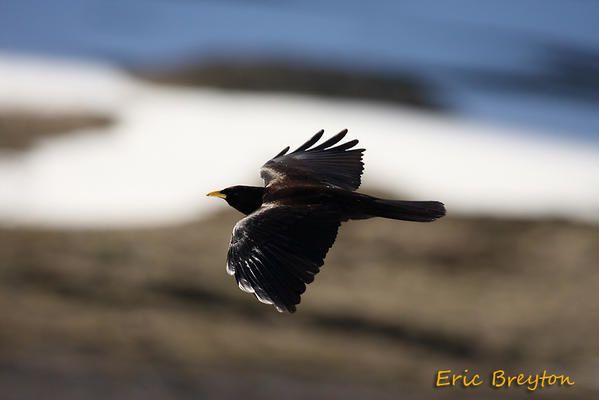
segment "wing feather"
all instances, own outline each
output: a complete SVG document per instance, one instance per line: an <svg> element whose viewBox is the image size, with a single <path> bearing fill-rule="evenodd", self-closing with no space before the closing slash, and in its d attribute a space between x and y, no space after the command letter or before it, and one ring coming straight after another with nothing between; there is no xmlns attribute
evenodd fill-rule
<svg viewBox="0 0 599 400"><path fill-rule="evenodd" d="M336 212L322 206L317 208L303 206L267 205L238 222L234 228L227 256L227 270L232 272L241 290L253 294L263 303L272 304L280 311L294 312L306 288L306 284L311 283L323 264L325 256L335 240L340 223L340 218Z"/></svg>
<svg viewBox="0 0 599 400"><path fill-rule="evenodd" d="M348 130L344 129L326 141L322 143L313 149L314 150L321 150L325 149L334 145L344 138L348 132Z"/></svg>
<svg viewBox="0 0 599 400"><path fill-rule="evenodd" d="M357 189L361 183L361 177L364 167L362 160L364 149L352 149L359 143L356 139L337 145L347 134L346 129L315 147L311 148L323 135L322 129L306 142L291 153L287 154L288 148L262 166L261 174L266 186L286 181L301 182L313 184L320 184L352 191Z"/></svg>
<svg viewBox="0 0 599 400"><path fill-rule="evenodd" d="M293 153L304 151L308 149L317 142L321 138L324 133L324 130L320 130L314 135L306 142L295 150Z"/></svg>
<svg viewBox="0 0 599 400"><path fill-rule="evenodd" d="M288 146L284 148L281 152L277 154L274 158L280 157L284 155L289 151L290 147Z"/></svg>

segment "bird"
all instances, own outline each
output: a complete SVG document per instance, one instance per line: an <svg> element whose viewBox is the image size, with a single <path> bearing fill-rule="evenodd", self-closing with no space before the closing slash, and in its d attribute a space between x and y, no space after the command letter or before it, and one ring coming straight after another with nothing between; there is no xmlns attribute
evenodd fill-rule
<svg viewBox="0 0 599 400"><path fill-rule="evenodd" d="M253 294L260 302L273 305L279 312L295 313L308 284L312 282L324 263L325 257L335 241L339 228L343 222L379 217L403 221L430 222L442 217L447 213L443 203L436 201L387 200L357 192L364 168L363 157L364 149L354 147L360 142L356 139L341 143L349 130L345 129L318 145L325 131L320 130L301 146L289 153L290 147L285 148L261 167L260 174L265 186L250 186L238 185L211 192L206 195L223 199L232 207L245 215L233 228L226 259L226 272L235 277L238 286L242 291Z"/></svg>

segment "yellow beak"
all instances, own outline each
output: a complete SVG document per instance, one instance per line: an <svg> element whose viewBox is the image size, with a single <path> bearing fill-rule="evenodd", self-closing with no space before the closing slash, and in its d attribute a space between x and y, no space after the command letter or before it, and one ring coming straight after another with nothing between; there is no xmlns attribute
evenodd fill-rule
<svg viewBox="0 0 599 400"><path fill-rule="evenodd" d="M225 194L218 191L214 191L209 193L208 192L207 196L216 197L224 199L226 199L226 195Z"/></svg>

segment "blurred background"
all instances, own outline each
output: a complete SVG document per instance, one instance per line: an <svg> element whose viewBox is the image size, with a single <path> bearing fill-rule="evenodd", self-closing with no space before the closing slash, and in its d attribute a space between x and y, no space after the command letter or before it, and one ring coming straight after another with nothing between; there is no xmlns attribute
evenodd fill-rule
<svg viewBox="0 0 599 400"><path fill-rule="evenodd" d="M55 0L51 2L5 0L0 3L0 293L0 394L3 399L213 399L244 398L335 399L529 398L525 389L433 389L437 369L474 370L485 377L494 369L535 374L546 370L574 377L575 387L544 389L535 395L541 398L593 399L599 392L599 3L592 1L375 1L325 1ZM236 184L259 184L258 168L287 145L297 146L322 127L331 135L346 127L366 150L362 191L384 196L444 201L450 215L431 225L373 219L344 225L322 271L307 291L296 315L282 315L240 291L223 267L231 229L240 215L204 193Z"/></svg>

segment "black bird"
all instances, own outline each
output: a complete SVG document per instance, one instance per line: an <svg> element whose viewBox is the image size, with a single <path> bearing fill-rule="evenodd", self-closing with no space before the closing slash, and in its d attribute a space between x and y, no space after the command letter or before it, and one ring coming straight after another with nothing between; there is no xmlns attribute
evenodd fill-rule
<svg viewBox="0 0 599 400"><path fill-rule="evenodd" d="M353 149L358 143L358 139L337 145L347 134L346 129L315 147L323 134L323 129L290 154L288 146L263 166L260 172L266 187L234 186L207 194L225 199L229 205L247 215L234 226L227 256L227 273L235 276L240 289L256 296L261 302L274 305L279 312L295 312L307 284L311 283L322 265L329 249L334 243L340 224L345 221L380 217L408 221L426 222L433 221L445 215L444 204L436 201L420 201L386 200L355 192L361 182L363 149Z"/></svg>

